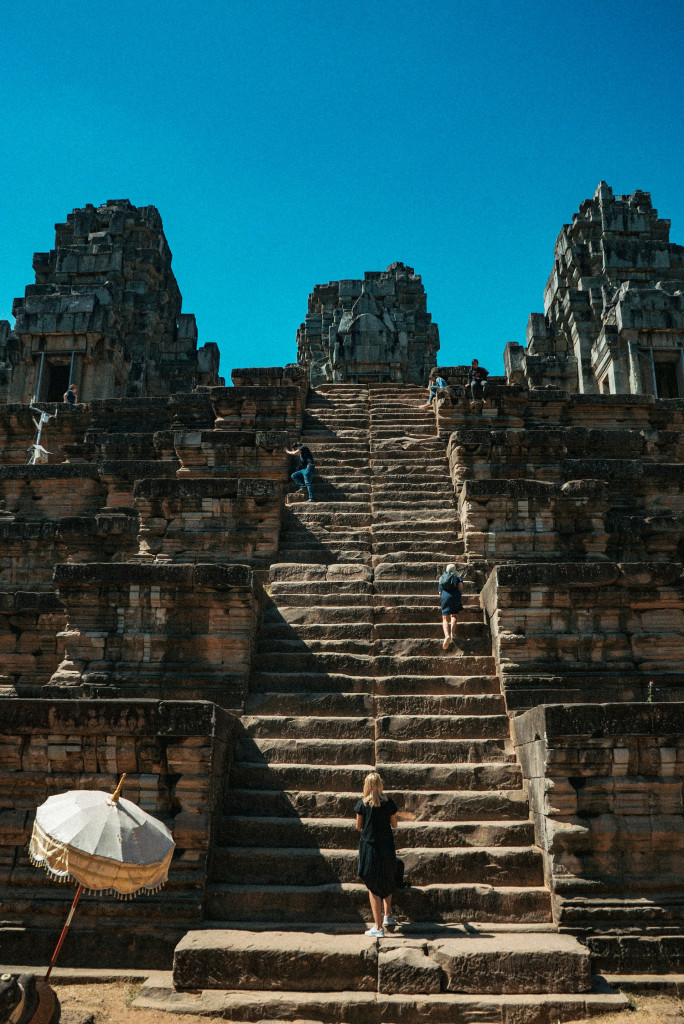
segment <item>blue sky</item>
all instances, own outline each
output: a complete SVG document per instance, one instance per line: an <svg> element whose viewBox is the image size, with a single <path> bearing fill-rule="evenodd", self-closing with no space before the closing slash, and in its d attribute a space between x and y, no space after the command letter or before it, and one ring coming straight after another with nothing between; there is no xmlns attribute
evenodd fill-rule
<svg viewBox="0 0 684 1024"><path fill-rule="evenodd" d="M672 219L671 240L684 244L684 145L682 132L684 1L532 2L261 0L186 2L24 0L3 9L3 100L0 109L6 172L0 200L0 317L10 319L11 301L32 281L31 256L54 245L54 225L75 207L121 197L160 209L186 311L197 315L201 342L218 342L226 377L232 366L279 365L296 359L295 334L314 284L354 276L403 260L422 275L431 314L440 327L443 365L479 359L498 373L506 340L524 341L528 314L539 310L558 232L603 178L619 193L649 190L661 216Z"/></svg>

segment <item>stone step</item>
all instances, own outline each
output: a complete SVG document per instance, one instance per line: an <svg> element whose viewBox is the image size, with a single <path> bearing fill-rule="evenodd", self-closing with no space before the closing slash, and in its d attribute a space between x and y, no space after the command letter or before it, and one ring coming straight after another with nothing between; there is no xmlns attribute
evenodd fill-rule
<svg viewBox="0 0 684 1024"><path fill-rule="evenodd" d="M279 625L288 624L297 630L302 626L327 625L336 626L368 624L374 624L376 630L390 628L399 630L416 629L438 626L442 615L433 601L431 608L425 605L389 606L367 604L345 605L339 606L330 604L313 607L306 605L290 605L281 598L277 604L274 600L265 608L262 622L264 629ZM472 627L482 625L482 611L471 604L459 612L459 628L467 623Z"/></svg>
<svg viewBox="0 0 684 1024"><path fill-rule="evenodd" d="M431 623L419 623L404 625L394 622L375 625L366 621L333 624L324 622L306 624L268 623L259 633L258 646L262 652L284 649L302 649L302 644L311 650L337 650L342 642L362 641L373 644L372 651L381 654L403 654L434 653L436 641L441 644L444 638L441 624L435 620ZM491 647L488 629L483 622L459 621L457 629L458 642L462 647L464 642L487 641L481 651L488 653Z"/></svg>
<svg viewBox="0 0 684 1024"><path fill-rule="evenodd" d="M409 491L403 491L392 494L384 494L373 491L370 496L372 511L381 511L385 510L400 511L405 508L433 513L437 516L444 516L448 523L448 517L455 519L458 514L454 503L449 504L442 499L433 497L429 494L421 497Z"/></svg>
<svg viewBox="0 0 684 1024"><path fill-rule="evenodd" d="M454 491L453 486L449 479L436 479L429 471L425 473L424 479L420 480L402 475L399 479L390 473L385 476L375 473L375 466L371 482L373 494L391 495L397 493L415 493L433 496L444 496L448 499L454 499Z"/></svg>
<svg viewBox="0 0 684 1024"><path fill-rule="evenodd" d="M408 605L394 604L383 605L377 604L372 607L373 621L376 628L383 624L401 624L406 627L415 624L433 625L441 619L440 607L434 599L429 603L425 602ZM482 623L482 609L465 595L463 610L458 614L458 628L467 623Z"/></svg>
<svg viewBox="0 0 684 1024"><path fill-rule="evenodd" d="M375 719L371 717L325 717L318 715L311 715L299 717L267 716L263 715L255 716L244 715L240 721L248 735L255 738L298 739L374 739L376 730Z"/></svg>
<svg viewBox="0 0 684 1024"><path fill-rule="evenodd" d="M509 721L507 715L387 715L376 717L323 716L311 714L304 716L260 715L249 715L245 714L240 721L248 736L261 739L272 738L280 740L299 739L390 739L404 742L425 739L507 739L509 735Z"/></svg>
<svg viewBox="0 0 684 1024"><path fill-rule="evenodd" d="M430 566L437 581L446 564L459 561L461 552L453 550L450 544L442 546L435 545L428 548L425 541L421 542L416 539L412 550L400 551L395 550L391 544L385 543L385 550L376 542L371 542L372 562L373 568L389 566L413 568L419 566Z"/></svg>
<svg viewBox="0 0 684 1024"><path fill-rule="evenodd" d="M343 717L360 718L376 715L461 715L488 716L506 714L503 696L499 694L455 695L451 696L409 695L375 696L371 693L337 693L333 692L311 693L253 692L247 698L245 704L245 715L270 715Z"/></svg>
<svg viewBox="0 0 684 1024"><path fill-rule="evenodd" d="M372 669L380 676L391 676L401 673L427 676L453 674L466 676L495 673L494 657L482 655L474 656L456 654L453 647L442 656L442 648L438 645L438 653L433 656L379 656L372 659L363 654L345 653L286 652L281 650L273 653L257 653L253 660L253 669L264 671L307 672L328 672L367 676Z"/></svg>
<svg viewBox="0 0 684 1024"><path fill-rule="evenodd" d="M207 887L206 898L207 917L217 920L278 922L285 921L315 923L364 921L369 914L367 888L359 883L331 883L323 885L299 886L214 884ZM399 891L395 894L393 908L399 920L407 918L412 921L489 921L525 923L550 921L550 892L543 887L517 886L497 887L474 883L437 883Z"/></svg>
<svg viewBox="0 0 684 1024"><path fill-rule="evenodd" d="M418 715L429 716L439 715L474 716L505 716L505 704L503 696L499 693L484 694L429 695L425 694L395 694L388 696L378 696L374 698L375 712L378 716L388 715L395 716L414 716ZM508 731L508 719L505 727Z"/></svg>
<svg viewBox="0 0 684 1024"><path fill-rule="evenodd" d="M374 693L378 695L396 696L400 694L409 696L426 695L433 697L487 694L500 694L500 685L497 675L483 674L461 676L441 675L407 675L399 674L381 677L340 673L278 671L277 667L272 670L253 671L250 680L250 692L257 693L266 691L284 693L316 693L324 691L332 692L335 686L343 693Z"/></svg>
<svg viewBox="0 0 684 1024"><path fill-rule="evenodd" d="M400 809L400 829L424 820L432 827L438 822L445 821L450 832L459 834L454 822L476 820L478 825L488 822L510 821L520 823L525 836L533 836L532 824L528 819L528 801L522 789L472 789L468 790L434 791L387 791ZM352 818L361 792L334 792L323 790L250 789L232 787L225 796L224 811L226 815L293 818L297 826L297 835L303 826L297 822L304 818ZM462 780L476 784L490 779L495 783L494 769L500 766L488 766L486 771L470 771L464 766L459 766L457 773ZM233 841L226 837L235 833L219 831L224 842ZM519 781L519 776L512 775L512 782Z"/></svg>
<svg viewBox="0 0 684 1024"><path fill-rule="evenodd" d="M374 715L376 704L374 697L369 693L308 693L300 694L273 692L251 693L247 698L245 704L245 715L278 715L344 717L361 718Z"/></svg>
<svg viewBox="0 0 684 1024"><path fill-rule="evenodd" d="M350 844L348 849L311 849L296 847L251 847L239 846L214 848L212 857L211 884L289 886L310 886L357 882L358 850ZM403 849L397 846L397 855L404 861L406 885L415 886L474 883L497 886L542 886L543 881L541 853L537 847L489 848L419 848ZM351 821L347 824L350 840L357 834Z"/></svg>
<svg viewBox="0 0 684 1024"><path fill-rule="evenodd" d="M421 980L414 988L429 987L431 994L414 994L380 993L360 990L356 985L345 991L263 991L263 986L258 990L202 990L199 984L190 991L176 991L172 972L155 972L147 978L133 1004L133 1008L218 1017L237 1024L271 1024L286 1020L309 1024L314 1021L341 1022L348 1024L380 1024L385 1021L403 1024L424 1020L434 1024L464 1024L476 1021L480 1024L500 1024L504 1021L519 1024L546 1024L580 1019L630 1008L629 1000L620 993L603 988L595 993L560 994L475 995L431 992L437 984L423 980L419 959L409 977L419 976ZM328 974L326 956L309 959L320 978ZM384 985L392 988L394 976L406 977L406 969L400 964L398 970L389 967ZM263 973L273 977L279 969L266 960ZM287 962L306 964L306 957L290 957ZM387 945L397 941L388 938L379 941ZM227 922L230 926L239 927L239 922ZM258 965L260 960L258 955L252 962Z"/></svg>
<svg viewBox="0 0 684 1024"><path fill-rule="evenodd" d="M376 743L375 755L378 761L389 764L400 763L407 767L418 764L448 764L470 762L512 762L516 759L514 752L506 750L508 740L469 739L465 740L443 738L438 740L417 739L401 740L379 739Z"/></svg>
<svg viewBox="0 0 684 1024"><path fill-rule="evenodd" d="M325 515L320 508L315 511L306 502L301 505L296 505L286 508L284 512L284 522L286 530L290 525L303 526L309 519L314 526L324 525L329 527L346 528L356 528L371 527L372 517L368 511L358 512L352 512L346 509L339 511L332 511Z"/></svg>
<svg viewBox="0 0 684 1024"><path fill-rule="evenodd" d="M365 623L372 624L374 619L374 610L371 605L341 606L301 607L271 602L264 611L262 622L264 628L286 624L298 629L304 626L309 626L317 624L344 627L345 624L352 625L359 625Z"/></svg>
<svg viewBox="0 0 684 1024"><path fill-rule="evenodd" d="M342 591L337 584L331 584L324 594L317 590L313 596L299 584L273 583L269 586L271 595L281 608L292 608L303 607L309 609L313 606L328 607L371 607L376 606L388 609L392 607L414 608L424 615L440 615L439 599L435 588L420 594L403 593L397 588L393 591L385 586L383 594L373 594L368 583L362 584L365 589L361 592L353 593L347 585ZM475 613L478 620L483 619L478 598L475 594L462 594L464 610L459 615L465 620L470 612Z"/></svg>
<svg viewBox="0 0 684 1024"><path fill-rule="evenodd" d="M440 615L439 598L435 588L425 589L423 593L408 593L398 587L392 588L383 585L382 592L373 595L372 600L373 605L387 607L413 607L420 610L423 615L429 609L434 614ZM465 621L469 612L475 613L479 621L483 620L478 595L466 593L465 589L462 594L463 606L463 611L459 613L459 621Z"/></svg>
<svg viewBox="0 0 684 1024"><path fill-rule="evenodd" d="M442 641L444 637L441 623L436 621L430 622L418 622L405 624L395 621L374 624L372 628L372 636L374 640L389 639L396 640L415 639L433 642ZM488 626L480 621L474 621L463 618L459 615L457 630L458 643L464 640L486 640L488 649L492 648Z"/></svg>
<svg viewBox="0 0 684 1024"><path fill-rule="evenodd" d="M434 532L426 531L425 533L409 532L398 528L392 535L380 534L376 530L371 531L372 548L374 555L394 555L394 560L399 561L403 555L415 553L417 558L425 559L430 554L433 558L436 552L441 555L446 552L452 556L461 556L463 552L463 544L456 533L449 531L445 531L442 536L435 536Z"/></svg>
<svg viewBox="0 0 684 1024"><path fill-rule="evenodd" d="M364 565L370 565L372 561L370 547L345 545L343 541L339 545L316 549L311 547L305 548L287 544L282 544L279 549L279 557L291 560L294 564L303 562L321 564L334 564L342 561L346 563L352 562Z"/></svg>
<svg viewBox="0 0 684 1024"><path fill-rule="evenodd" d="M230 771L231 788L262 790L296 790L346 792L362 793L365 778L369 771L376 770L381 774L387 792L408 790L429 793L445 791L461 791L520 790L522 783L520 767L512 761L477 763L466 762L451 764L362 764L262 763L236 761Z"/></svg>
<svg viewBox="0 0 684 1024"><path fill-rule="evenodd" d="M429 738L434 740L463 739L507 739L509 735L509 720L506 714L482 715L432 714L418 714L396 715L379 715L375 721L376 735L378 739L388 739L400 741L415 741Z"/></svg>
<svg viewBox="0 0 684 1024"><path fill-rule="evenodd" d="M268 817L226 816L218 822L217 841L219 846L267 848L274 847L331 849L358 849L358 834L354 829L353 804L346 818L325 818ZM397 849L423 848L427 849L489 847L503 848L534 847L534 827L532 821L483 821L405 822L401 820L394 836Z"/></svg>
<svg viewBox="0 0 684 1024"><path fill-rule="evenodd" d="M374 738L333 740L306 737L302 739L254 738L243 736L236 743L236 758L242 762L251 762L258 765L268 762L270 765L279 764L303 765L307 764L326 765L373 765L375 758Z"/></svg>
<svg viewBox="0 0 684 1024"><path fill-rule="evenodd" d="M328 512L342 512L367 513L368 507L368 502L341 499L331 500L326 498L313 502L308 502L304 501L298 504L289 505L289 509L296 514L299 508L303 507L308 515L322 515Z"/></svg>

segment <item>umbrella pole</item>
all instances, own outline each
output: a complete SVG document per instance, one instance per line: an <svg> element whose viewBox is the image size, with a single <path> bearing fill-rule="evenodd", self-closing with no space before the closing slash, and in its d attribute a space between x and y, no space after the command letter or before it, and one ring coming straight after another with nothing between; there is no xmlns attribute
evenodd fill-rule
<svg viewBox="0 0 684 1024"><path fill-rule="evenodd" d="M83 890L83 885L79 884L68 916L54 952L44 980L46 983L49 979L68 931L81 895Z"/></svg>

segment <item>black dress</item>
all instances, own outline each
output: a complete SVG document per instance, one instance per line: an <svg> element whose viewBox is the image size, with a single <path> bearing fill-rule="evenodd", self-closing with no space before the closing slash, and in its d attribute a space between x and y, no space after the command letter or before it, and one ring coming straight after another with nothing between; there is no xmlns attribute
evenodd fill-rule
<svg viewBox="0 0 684 1024"><path fill-rule="evenodd" d="M390 821L391 817L397 813L398 808L390 797L381 802L380 807L372 807L360 800L355 807L355 813L363 817L363 827L360 838L359 851L358 873L372 894L384 899L393 893L396 887L396 858L393 833Z"/></svg>

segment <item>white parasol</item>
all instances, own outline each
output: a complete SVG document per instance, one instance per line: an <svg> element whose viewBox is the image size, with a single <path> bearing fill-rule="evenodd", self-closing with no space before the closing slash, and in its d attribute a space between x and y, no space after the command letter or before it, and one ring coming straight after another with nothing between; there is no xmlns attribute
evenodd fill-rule
<svg viewBox="0 0 684 1024"><path fill-rule="evenodd" d="M38 808L29 847L29 856L35 865L44 867L49 874L60 881L76 881L78 886L71 910L46 975L48 979L74 914L79 898L84 890L96 893L112 893L129 899L141 891L154 892L161 888L167 879L175 844L167 827L130 801L120 797L124 773L114 794L98 791L72 791L51 797Z"/></svg>

